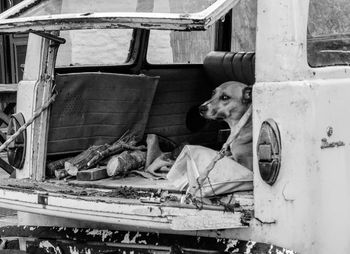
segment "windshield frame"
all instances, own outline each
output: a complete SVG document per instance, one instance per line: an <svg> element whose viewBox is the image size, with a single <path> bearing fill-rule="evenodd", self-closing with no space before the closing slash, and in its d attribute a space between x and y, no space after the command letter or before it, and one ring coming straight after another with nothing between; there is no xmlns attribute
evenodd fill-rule
<svg viewBox="0 0 350 254"><path fill-rule="evenodd" d="M35 31L75 30L82 29L135 28L166 30L177 30L182 31L201 30L205 30L222 17L240 1L238 0L218 0L203 11L189 14L185 13L160 13L138 12L111 12L89 13L59 14L28 17L21 17L21 13L25 12L43 0L25 0L0 15L0 33L28 32Z"/></svg>

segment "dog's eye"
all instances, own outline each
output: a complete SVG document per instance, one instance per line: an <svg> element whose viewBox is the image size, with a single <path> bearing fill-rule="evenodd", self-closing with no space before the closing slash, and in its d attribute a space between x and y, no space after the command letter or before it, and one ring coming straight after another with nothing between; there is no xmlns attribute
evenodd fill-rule
<svg viewBox="0 0 350 254"><path fill-rule="evenodd" d="M230 98L230 97L226 95L222 95L221 94L220 99L226 101L224 100L229 100Z"/></svg>

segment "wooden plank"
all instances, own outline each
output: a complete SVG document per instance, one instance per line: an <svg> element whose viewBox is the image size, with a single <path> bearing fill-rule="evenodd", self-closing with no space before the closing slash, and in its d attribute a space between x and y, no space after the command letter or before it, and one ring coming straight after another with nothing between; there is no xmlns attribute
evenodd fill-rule
<svg viewBox="0 0 350 254"><path fill-rule="evenodd" d="M107 172L105 167L101 168L95 168L87 170L85 170L77 172L77 176L76 176L78 181L93 181L103 179L108 177Z"/></svg>

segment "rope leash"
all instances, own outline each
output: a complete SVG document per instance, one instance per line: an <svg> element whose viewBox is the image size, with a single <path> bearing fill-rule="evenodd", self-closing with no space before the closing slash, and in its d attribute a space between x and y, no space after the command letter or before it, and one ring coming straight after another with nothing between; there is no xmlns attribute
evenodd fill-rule
<svg viewBox="0 0 350 254"><path fill-rule="evenodd" d="M217 196L211 183L209 178L209 174L213 169L218 161L222 159L226 154L230 145L238 135L249 119L251 117L252 113L252 106L251 104L245 113L241 118L239 121L231 131L231 133L228 139L224 144L222 148L213 159L206 168L203 174L201 175L196 179L197 185L193 186L190 186L187 192L186 199L191 201L196 204L197 208L198 206L198 202L201 202L203 204L202 186L205 180L208 179L209 184L213 193L216 198ZM200 201L195 198L195 194L199 189L200 193L201 201Z"/></svg>
<svg viewBox="0 0 350 254"><path fill-rule="evenodd" d="M57 93L55 92L39 109L35 111L32 117L23 125L10 137L0 146L0 152L1 152L7 148L9 144L13 142L22 132L34 122L34 120L40 116L54 101L56 99Z"/></svg>

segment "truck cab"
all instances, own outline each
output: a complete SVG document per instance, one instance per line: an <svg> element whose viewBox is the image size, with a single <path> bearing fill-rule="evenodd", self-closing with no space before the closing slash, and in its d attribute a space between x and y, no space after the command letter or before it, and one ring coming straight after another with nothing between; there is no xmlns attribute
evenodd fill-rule
<svg viewBox="0 0 350 254"><path fill-rule="evenodd" d="M198 1L129 1L112 3L108 1L25 0L0 15L0 33L29 33L23 79L18 83L16 112L9 123L6 169L15 171L15 178L2 179L0 185L0 207L18 210L19 224L36 227L55 226L59 232L63 227L90 228L102 236L121 233L123 238L112 243L119 248L133 248L144 241L144 234L161 234L171 239L187 237L197 244L178 241L176 246L187 246L187 250L257 253L348 253L350 222L346 218L350 205L346 200L350 190L348 186L349 123L344 116L349 109L348 93L350 78L350 43L348 19L350 7L346 0L318 0L240 1L236 0ZM169 144L180 144L184 142L220 149L228 127L222 123L205 121L198 115L197 107L210 97L213 89L225 81L239 81L252 87L254 191L232 193L200 204L182 202L186 193L176 189L168 181L149 179L139 176L106 179L90 182L68 178L64 180L55 179L47 169L48 163L77 154L93 145L112 143L127 130L136 130L141 140L145 134L157 134ZM25 130L12 141L10 136L25 126Z"/></svg>

